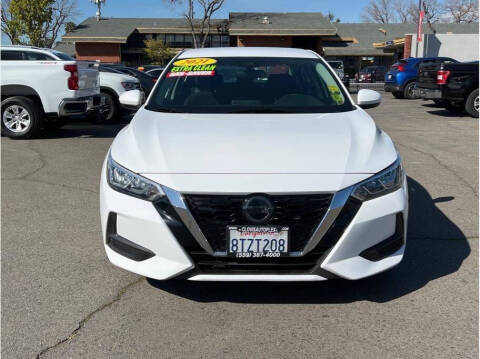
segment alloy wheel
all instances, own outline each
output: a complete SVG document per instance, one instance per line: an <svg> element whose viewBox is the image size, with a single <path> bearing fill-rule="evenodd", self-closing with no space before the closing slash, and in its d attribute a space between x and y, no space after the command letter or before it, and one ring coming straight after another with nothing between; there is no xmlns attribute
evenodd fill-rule
<svg viewBox="0 0 480 359"><path fill-rule="evenodd" d="M19 105L12 105L7 107L4 112L2 118L3 123L8 130L15 133L21 133L27 131L31 124L31 118L30 114L23 106Z"/></svg>

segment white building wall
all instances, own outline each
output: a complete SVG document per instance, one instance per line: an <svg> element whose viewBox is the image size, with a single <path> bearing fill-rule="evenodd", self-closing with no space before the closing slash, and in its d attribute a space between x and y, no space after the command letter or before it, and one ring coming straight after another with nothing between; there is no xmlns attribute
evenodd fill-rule
<svg viewBox="0 0 480 359"><path fill-rule="evenodd" d="M419 43L418 57L427 57L444 56L453 58L460 61L470 61L479 60L479 34L423 34L422 42ZM415 33L412 37L412 43L411 56L415 56L416 41L417 37Z"/></svg>

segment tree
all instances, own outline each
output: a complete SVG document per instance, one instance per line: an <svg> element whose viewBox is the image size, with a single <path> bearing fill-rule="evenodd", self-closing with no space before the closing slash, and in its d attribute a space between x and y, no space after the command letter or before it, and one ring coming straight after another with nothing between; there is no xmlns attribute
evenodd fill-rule
<svg viewBox="0 0 480 359"><path fill-rule="evenodd" d="M422 0L422 8L425 13L424 18L427 23L435 23L440 21L445 11L442 5L436 0ZM418 23L418 4L411 2L408 8L409 16L409 22L414 23Z"/></svg>
<svg viewBox="0 0 480 359"><path fill-rule="evenodd" d="M211 18L224 4L225 0L187 0L187 9L184 16L190 27L193 40L193 45L195 48L200 47L205 47L208 36L211 30ZM196 7L200 7L200 11L202 15L201 18L196 18L195 11ZM183 0L167 0L171 4L181 3Z"/></svg>
<svg viewBox="0 0 480 359"><path fill-rule="evenodd" d="M70 21L65 23L65 32L67 33L71 32L76 28L76 24L74 22Z"/></svg>
<svg viewBox="0 0 480 359"><path fill-rule="evenodd" d="M66 23L74 16L75 4L74 0L2 0L2 31L12 42L12 44L28 44L43 47L53 47L59 34L64 28Z"/></svg>
<svg viewBox="0 0 480 359"><path fill-rule="evenodd" d="M410 11L412 3L408 4L408 3L402 1L398 1L395 5L395 9L398 20L402 23L407 23L412 22L411 19L411 15Z"/></svg>
<svg viewBox="0 0 480 359"><path fill-rule="evenodd" d="M467 23L478 22L479 19L478 14L479 9L478 6L478 2L474 0L447 0L445 4L445 8L447 13L448 18L453 22L458 23Z"/></svg>
<svg viewBox="0 0 480 359"><path fill-rule="evenodd" d="M20 37L22 34L21 26L18 20L10 11L10 6L11 0L2 0L1 7L1 27L2 33L6 35L10 40L12 44L20 44Z"/></svg>
<svg viewBox="0 0 480 359"><path fill-rule="evenodd" d="M327 17L328 18L330 22L334 22L338 23L342 21L337 17L337 19L334 14L332 12L328 12Z"/></svg>
<svg viewBox="0 0 480 359"><path fill-rule="evenodd" d="M362 18L365 21L371 21L381 23L391 23L395 22L406 23L418 23L418 0L410 0L409 2L401 1L394 2L391 0L371 0L365 9ZM425 16L424 18L427 23L432 23L439 22L443 17L445 11L439 0L423 0L421 5L423 10L425 11Z"/></svg>
<svg viewBox="0 0 480 359"><path fill-rule="evenodd" d="M161 40L151 39L153 40L146 40L145 43L146 48L145 49L145 54L149 60L152 64L161 65L165 64L169 60L175 55L171 48L166 43Z"/></svg>
<svg viewBox="0 0 480 359"><path fill-rule="evenodd" d="M394 4L394 0L370 0L370 2L365 8L363 13L361 17L363 21L368 22L384 23L386 24L390 23L395 22Z"/></svg>

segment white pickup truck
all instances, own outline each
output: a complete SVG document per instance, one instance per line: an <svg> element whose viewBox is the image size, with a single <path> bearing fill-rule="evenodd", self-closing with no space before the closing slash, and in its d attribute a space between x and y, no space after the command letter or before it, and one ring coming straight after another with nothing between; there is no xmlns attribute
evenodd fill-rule
<svg viewBox="0 0 480 359"><path fill-rule="evenodd" d="M30 138L36 135L42 126L46 128L55 128L60 127L65 116L84 114L96 111L102 106L103 99L100 92L98 64L94 62L76 61L61 53L54 50L23 46L1 46L0 51L1 83L1 134L13 138Z"/></svg>

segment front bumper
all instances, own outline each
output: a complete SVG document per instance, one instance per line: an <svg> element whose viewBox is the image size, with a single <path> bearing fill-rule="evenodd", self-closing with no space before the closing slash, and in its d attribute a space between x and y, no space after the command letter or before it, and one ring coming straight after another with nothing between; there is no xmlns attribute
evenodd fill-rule
<svg viewBox="0 0 480 359"><path fill-rule="evenodd" d="M384 91L387 92L402 92L403 90L403 88L399 85L397 85L393 83L385 83L384 86Z"/></svg>
<svg viewBox="0 0 480 359"><path fill-rule="evenodd" d="M99 94L95 95L84 97L69 99L63 99L59 106L59 116L63 116L80 115L101 110L105 104L105 100L103 96Z"/></svg>
<svg viewBox="0 0 480 359"><path fill-rule="evenodd" d="M106 180L104 165L100 188L100 206L103 238L108 258L114 265L141 275L160 280L175 278L206 281L318 281L332 278L359 279L384 271L398 264L402 259L405 247L408 204L406 180L401 189L381 197L361 203L333 243L329 249L315 258L314 264L310 269L275 272L259 270L244 272L236 270L220 269L215 272L203 271L199 258L205 258L209 261L217 259L205 252L199 256L191 253L179 239L184 229L167 224L171 219L168 213L162 217L156 204L122 194L111 189ZM146 258L140 260L129 258L117 248L108 244L112 233L134 244ZM115 216L115 229L109 228L111 215Z"/></svg>

